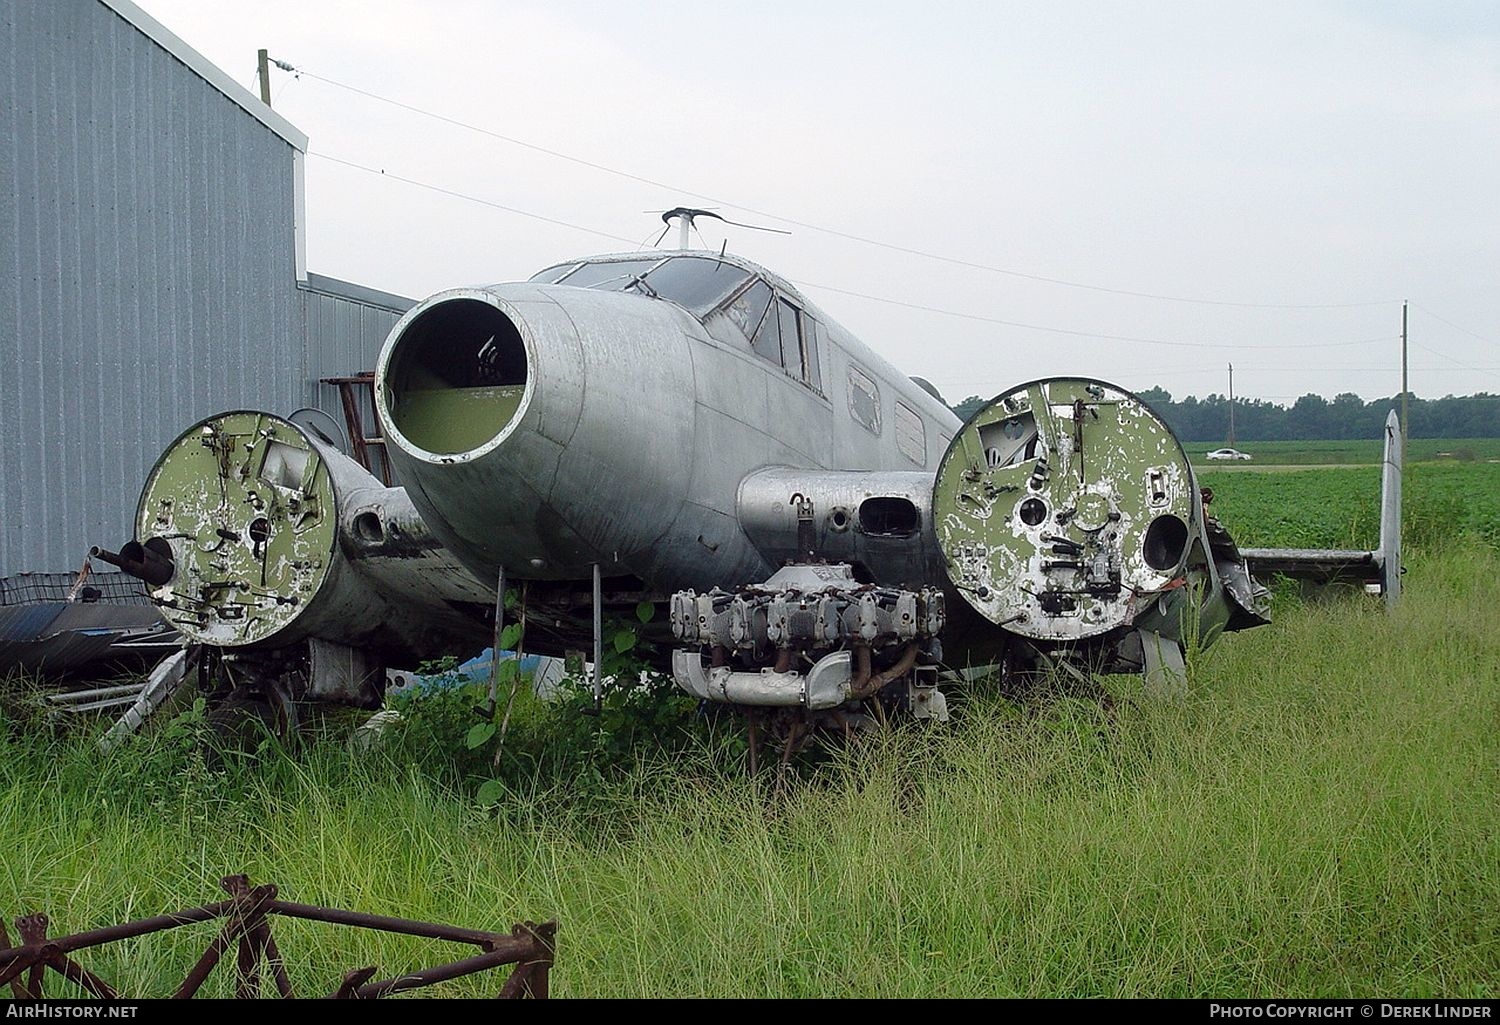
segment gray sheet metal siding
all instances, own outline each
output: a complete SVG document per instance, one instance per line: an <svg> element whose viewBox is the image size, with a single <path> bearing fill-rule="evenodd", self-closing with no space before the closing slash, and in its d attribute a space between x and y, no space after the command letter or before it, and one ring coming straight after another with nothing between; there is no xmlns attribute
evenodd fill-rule
<svg viewBox="0 0 1500 1025"><path fill-rule="evenodd" d="M314 406L330 414L342 427L346 420L337 386L318 383L324 378L353 376L364 371L373 371L383 342L402 313L414 306L413 300L378 292L312 273L301 291L306 337L303 405ZM356 391L367 437L380 433L367 388Z"/></svg>
<svg viewBox="0 0 1500 1025"><path fill-rule="evenodd" d="M377 292L311 273L308 282L300 291L306 332L304 405L316 406L342 420L342 409L336 387L318 383L324 377L352 376L363 371L373 371L381 348L391 329L402 314L415 304L412 300Z"/></svg>
<svg viewBox="0 0 1500 1025"><path fill-rule="evenodd" d="M302 309L295 282L291 146L118 15L94 0L0 3L0 337L0 576L24 570L61 570L78 564L91 543L114 546L128 538L138 492L154 459L177 434L200 417L236 405L289 411L304 397Z"/></svg>

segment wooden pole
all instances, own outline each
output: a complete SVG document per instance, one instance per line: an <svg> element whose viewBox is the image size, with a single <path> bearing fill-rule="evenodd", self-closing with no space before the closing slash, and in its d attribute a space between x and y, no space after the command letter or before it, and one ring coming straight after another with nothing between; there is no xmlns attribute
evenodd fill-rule
<svg viewBox="0 0 1500 1025"><path fill-rule="evenodd" d="M1233 371L1232 362L1228 366L1229 431L1227 444L1231 447L1234 447L1235 441L1234 403L1233 380Z"/></svg>
<svg viewBox="0 0 1500 1025"><path fill-rule="evenodd" d="M1403 458L1409 434L1408 423L1408 394L1409 390L1408 375L1408 301L1404 300L1402 311L1402 345L1401 349L1402 367L1401 426L1402 448Z"/></svg>
<svg viewBox="0 0 1500 1025"><path fill-rule="evenodd" d="M271 106L271 99L268 50L263 48L258 50L258 75L262 102L269 107Z"/></svg>

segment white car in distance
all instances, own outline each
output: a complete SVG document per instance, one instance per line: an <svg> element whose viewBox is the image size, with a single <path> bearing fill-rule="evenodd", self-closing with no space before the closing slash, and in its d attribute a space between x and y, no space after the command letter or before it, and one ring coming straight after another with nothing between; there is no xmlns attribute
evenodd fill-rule
<svg viewBox="0 0 1500 1025"><path fill-rule="evenodd" d="M1213 460L1249 460L1253 458L1250 454L1231 448L1221 448L1207 453L1206 458Z"/></svg>

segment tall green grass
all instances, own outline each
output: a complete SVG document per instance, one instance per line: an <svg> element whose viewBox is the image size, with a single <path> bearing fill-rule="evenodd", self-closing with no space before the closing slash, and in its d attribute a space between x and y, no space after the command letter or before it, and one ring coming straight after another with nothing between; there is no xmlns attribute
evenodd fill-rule
<svg viewBox="0 0 1500 1025"><path fill-rule="evenodd" d="M795 779L745 778L730 748L699 743L661 757L642 744L635 767L602 775L579 758L518 775L494 812L480 812L461 779L400 743L363 756L327 741L294 756L267 749L254 764L207 765L184 730L160 732L112 756L97 755L88 736L50 737L11 721L0 734L0 913L48 910L56 931L72 931L215 899L218 876L238 870L280 885L284 898L503 930L519 919L561 920L553 993L563 996L1261 996L1377 994L1494 997L1500 978L1500 611L1500 554L1466 542L1414 557L1402 606L1390 616L1369 600L1295 607L1272 626L1228 639L1192 659L1190 696L1178 703L1144 702L1134 679L1106 679L1115 702L1045 695L1018 704L976 687L948 727L905 727L857 743ZM285 922L275 925L302 992L330 991L344 968L373 963L390 973L463 954L460 948ZM84 963L135 992L166 993L209 939L202 928L176 941L155 938L83 955ZM446 986L441 993L471 995L498 988L499 978Z"/></svg>

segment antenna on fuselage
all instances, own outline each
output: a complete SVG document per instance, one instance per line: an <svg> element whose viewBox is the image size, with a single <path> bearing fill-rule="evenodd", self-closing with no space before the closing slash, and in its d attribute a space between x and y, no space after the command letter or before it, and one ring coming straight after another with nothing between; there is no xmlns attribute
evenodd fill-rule
<svg viewBox="0 0 1500 1025"><path fill-rule="evenodd" d="M710 210L695 208L680 207L662 212L661 219L668 226L658 238L658 243L670 228L673 220L677 219L679 230L679 248L685 250L690 248L690 232L695 226L695 219L699 217L710 217L731 225L756 230L788 235L790 231L732 221Z"/></svg>

